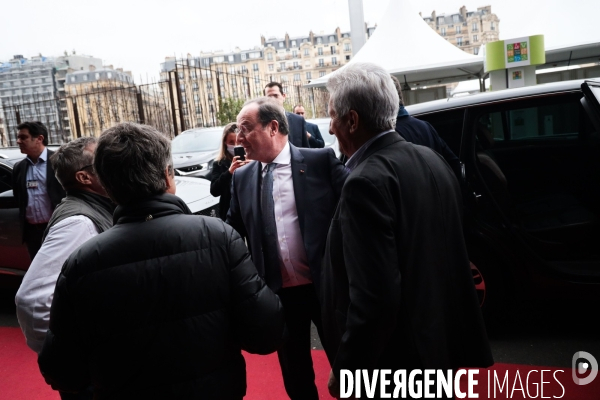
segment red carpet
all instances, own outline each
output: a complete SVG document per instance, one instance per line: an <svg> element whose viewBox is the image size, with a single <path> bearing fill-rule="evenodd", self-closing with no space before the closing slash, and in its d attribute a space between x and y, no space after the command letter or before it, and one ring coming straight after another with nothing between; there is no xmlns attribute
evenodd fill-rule
<svg viewBox="0 0 600 400"><path fill-rule="evenodd" d="M600 400L600 375L591 384L584 386L575 385L571 377L571 370L563 368L540 367L510 364L496 364L494 368L489 369L491 380L488 397L488 370L481 370L475 378L478 382L475 387L480 399L494 398L501 399L517 399L542 398L541 388L542 384L541 370L545 370L543 378L543 398L561 398L565 400ZM60 400L59 395L46 385L37 368L36 355L26 345L19 328L0 328L0 400ZM247 376L248 386L246 400L281 400L286 398L276 354L265 356L259 356L244 354L247 364ZM313 356L317 384L321 399L331 399L327 391L326 385L329 372L329 365L324 352L315 350ZM502 386L506 376L507 380L501 392L497 383L495 386L496 390L494 397L494 370L498 378L499 385ZM461 388L466 392L466 379L461 379ZM529 382L527 378L529 371L534 371L529 374ZM559 369L565 371L554 373Z"/></svg>

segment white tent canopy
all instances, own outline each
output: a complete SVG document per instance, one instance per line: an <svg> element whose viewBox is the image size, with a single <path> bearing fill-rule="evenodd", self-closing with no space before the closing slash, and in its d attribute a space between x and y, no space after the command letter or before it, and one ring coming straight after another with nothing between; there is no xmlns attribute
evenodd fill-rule
<svg viewBox="0 0 600 400"><path fill-rule="evenodd" d="M429 27L419 14L413 10L409 0L390 0L390 4L383 18L372 36L347 65L358 62L373 62L381 66L404 82L404 75L408 83L430 84L469 79L483 75L483 56L470 55L451 44ZM330 74L308 83L307 87L321 87L325 86Z"/></svg>

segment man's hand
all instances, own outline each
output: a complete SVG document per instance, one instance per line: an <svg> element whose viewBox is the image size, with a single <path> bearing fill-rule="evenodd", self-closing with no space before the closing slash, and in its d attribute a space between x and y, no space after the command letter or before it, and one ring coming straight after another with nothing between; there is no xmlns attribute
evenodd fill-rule
<svg viewBox="0 0 600 400"><path fill-rule="evenodd" d="M307 136L310 140L311 136L311 135L307 130L306 134L307 132Z"/></svg>

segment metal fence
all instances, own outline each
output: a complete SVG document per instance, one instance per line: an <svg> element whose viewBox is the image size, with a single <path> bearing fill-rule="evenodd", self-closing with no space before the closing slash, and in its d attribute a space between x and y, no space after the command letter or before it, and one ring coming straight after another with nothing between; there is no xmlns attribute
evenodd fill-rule
<svg viewBox="0 0 600 400"><path fill-rule="evenodd" d="M192 65L184 59L175 63L175 68L169 71L163 71L159 82L136 85L127 84L123 82L98 82L79 88L78 92L68 89L42 99L37 99L27 103L12 99L2 105L8 146L16 146L16 128L19 123L30 120L43 122L49 130L49 143L62 144L74 138L85 136L98 136L106 129L117 123L127 121L151 125L171 138L189 128L225 125L232 121L244 102L250 99L262 96L264 87L271 81L270 77L245 69L225 71L219 65L203 68ZM297 103L304 106L307 118L325 117L327 112L328 93L322 89L304 88L302 82L281 82L287 97L285 107L289 112Z"/></svg>

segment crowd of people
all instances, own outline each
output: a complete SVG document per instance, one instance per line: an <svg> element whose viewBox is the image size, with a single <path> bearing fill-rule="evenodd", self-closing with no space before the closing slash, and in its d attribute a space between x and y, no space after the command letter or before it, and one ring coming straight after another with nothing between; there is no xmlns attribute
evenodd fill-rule
<svg viewBox="0 0 600 400"><path fill-rule="evenodd" d="M53 154L47 148L47 132L41 123L29 122L19 125L18 143L26 158L15 166L13 191L19 202L24 236L33 261L16 296L18 319L30 348L38 353L40 372L63 399L242 399L246 391L246 372L241 350L258 355L277 352L285 389L291 399L319 399L311 357L311 322L315 325L331 366L328 388L331 395L339 399L340 371L486 368L493 363L469 265L463 234L457 159L431 126L410 117L403 107L399 86L383 68L369 63L356 63L334 72L328 82L330 133L337 137L342 155L339 160L331 148L325 148L321 131L304 119L304 106L297 104L291 113L284 111L285 94L280 83L270 82L261 97L246 102L235 120L224 127L220 151L212 167L211 194L220 197L220 219L193 215L176 193L170 141L153 127L125 122L104 131L99 138L80 138L62 146Z"/></svg>

